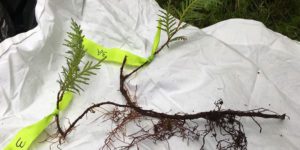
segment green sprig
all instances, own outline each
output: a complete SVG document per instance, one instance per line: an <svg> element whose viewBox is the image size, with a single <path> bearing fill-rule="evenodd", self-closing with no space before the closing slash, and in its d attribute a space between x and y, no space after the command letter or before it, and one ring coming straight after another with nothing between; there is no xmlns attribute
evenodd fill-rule
<svg viewBox="0 0 300 150"><path fill-rule="evenodd" d="M68 32L68 39L66 40L64 45L71 49L70 50L66 52L70 56L66 56L67 66L63 66L60 78L58 82L60 85L60 90L63 91L69 91L71 92L80 94L80 91L84 91L81 85L87 85L89 80L90 75L96 75L95 71L100 68L101 64L106 57L99 61L98 62L88 61L85 63L82 62L82 60L85 55L86 50L85 49L83 43L84 35L82 35L82 31L80 26L72 19L71 24L71 26L72 32ZM84 64L85 65L81 68L80 69L80 64Z"/></svg>
<svg viewBox="0 0 300 150"><path fill-rule="evenodd" d="M199 0L188 0L181 2L179 10L171 5L171 0L169 0L167 5L165 9L165 11L160 11L161 14L159 15L161 18L161 25L160 29L166 32L166 33L168 37L167 47L170 42L186 40L187 38L184 36L180 36L174 37L175 34L180 30L185 28L189 25L183 22L191 20L194 20L198 18L196 10L202 8L202 6L206 4ZM175 11L177 15L179 20L177 21L175 17L170 14Z"/></svg>

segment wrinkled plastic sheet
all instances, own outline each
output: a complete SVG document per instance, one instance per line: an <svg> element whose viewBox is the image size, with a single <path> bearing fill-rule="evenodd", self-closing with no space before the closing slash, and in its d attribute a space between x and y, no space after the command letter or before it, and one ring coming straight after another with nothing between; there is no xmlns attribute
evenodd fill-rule
<svg viewBox="0 0 300 150"><path fill-rule="evenodd" d="M134 77L129 83L130 92L135 94L139 104L146 108L169 113L180 112L206 111L214 108L214 102L220 99L224 101L223 109L233 109L246 110L264 107L280 113L285 113L291 118L287 120L257 119L263 129L259 134L259 127L250 119L242 119L247 137L249 149L277 150L282 149L300 149L299 141L300 137L300 100L300 44L284 36L267 29L262 23L251 20L232 19L215 24L202 30L190 26L178 34L187 36L187 41L174 43L160 53L153 62ZM53 111L59 86L56 81L61 70L61 66L65 64L64 56L67 49L62 44L70 25L70 19L74 18L81 25L85 35L89 38L108 47L118 47L145 57L150 55L151 47L157 24L159 5L153 0L112 0L108 1L102 0L97 1L93 0L38 0L36 10L38 26L29 31L7 39L0 44L0 149L4 147L20 129L37 121ZM91 79L90 85L85 87L85 92L76 96L69 108L62 114L64 124L68 126L68 119L73 120L91 104L109 100L120 103L125 103L119 91L119 73L120 65L116 64L104 63L99 71ZM111 122L94 121L102 114L91 114L84 118L68 137L66 142L60 146L63 150L84 149L97 149L102 146L106 136L113 126ZM198 149L202 145L201 141L187 143L175 137L166 142L153 143L146 140L139 145L139 149ZM32 150L49 149L51 142L43 142L48 135L55 132L55 125L51 125L36 141L32 146ZM215 149L215 143L208 137L205 147L209 149ZM166 36L162 35L161 41L166 41ZM129 130L135 127L128 126ZM93 60L89 56L87 60ZM58 148L52 145L52 149Z"/></svg>

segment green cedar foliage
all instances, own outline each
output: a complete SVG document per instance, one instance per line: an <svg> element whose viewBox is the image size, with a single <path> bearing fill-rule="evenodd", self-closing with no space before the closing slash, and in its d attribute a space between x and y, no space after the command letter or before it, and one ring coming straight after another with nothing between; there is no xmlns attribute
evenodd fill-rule
<svg viewBox="0 0 300 150"><path fill-rule="evenodd" d="M281 33L293 39L300 40L300 0L172 0L171 4L170 2L171 7L181 10L185 3L186 4L197 3L196 7L193 9L192 13L188 13L185 21L198 27L201 28L217 23L217 22L232 18L239 18L252 19L257 20L262 22L269 28L273 30ZM164 0L156 0L162 7L166 9L168 1ZM176 11L170 11L172 15L179 19L181 18L180 14Z"/></svg>
<svg viewBox="0 0 300 150"><path fill-rule="evenodd" d="M69 55L65 57L67 62L67 65L62 67L62 73L61 71L62 78L60 75L60 79L58 81L60 85L60 90L63 91L69 91L75 93L80 94L80 91L83 91L83 88L81 87L83 84L87 85L89 80L89 77L96 74L95 71L100 68L101 64L105 58L97 62L89 61L85 63L82 62L83 57L85 56L85 51L86 53L83 43L84 35L82 35L82 31L80 26L73 20L72 19L71 26L72 32L68 32L68 39L66 40L64 45L68 47L69 49L66 53ZM81 64L83 64L83 67L80 67Z"/></svg>
<svg viewBox="0 0 300 150"><path fill-rule="evenodd" d="M161 30L165 31L168 37L167 44L168 47L168 44L175 41L186 40L186 37L184 36L180 36L174 37L175 34L180 30L187 27L189 25L183 22L186 22L184 21L192 20L196 19L196 14L197 14L195 10L197 10L201 5L200 1L198 0L187 0L180 3L180 7L178 10L177 8L172 6L171 4L171 0L169 0L166 6L166 10L164 11L161 10L160 13ZM172 12L175 12L177 14L179 21L177 21L175 17L172 14Z"/></svg>

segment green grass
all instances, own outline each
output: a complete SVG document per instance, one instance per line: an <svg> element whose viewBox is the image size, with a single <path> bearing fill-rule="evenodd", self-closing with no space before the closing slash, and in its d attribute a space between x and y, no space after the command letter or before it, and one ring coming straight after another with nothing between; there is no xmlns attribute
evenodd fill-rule
<svg viewBox="0 0 300 150"><path fill-rule="evenodd" d="M300 0L199 0L203 1L203 5L197 9L197 18L191 21L186 21L189 23L200 28L202 28L230 18L239 18L252 19L263 22L267 27L275 31L283 34L293 39L300 41ZM178 8L183 0L174 0L170 3L175 7ZM160 5L164 9L169 0L156 0ZM176 17L178 17L175 12L171 13Z"/></svg>

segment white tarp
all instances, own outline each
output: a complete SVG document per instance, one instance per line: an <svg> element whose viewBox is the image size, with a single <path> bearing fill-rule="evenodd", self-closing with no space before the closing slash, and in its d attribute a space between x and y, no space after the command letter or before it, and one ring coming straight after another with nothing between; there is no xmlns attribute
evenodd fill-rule
<svg viewBox="0 0 300 150"><path fill-rule="evenodd" d="M300 149L300 98L300 44L268 29L260 23L252 20L232 19L217 24L201 30L191 26L178 34L187 35L188 40L172 44L169 49L164 49L154 61L130 81L130 89L133 94L137 85L136 95L139 103L146 108L164 112L175 112L180 111L189 112L210 110L214 108L214 102L220 98L224 99L224 108L245 110L263 107L281 113L286 113L290 116L290 120L279 121L275 120L257 119L263 129L259 134L259 127L250 119L242 119L247 137L249 150L263 150ZM74 18L82 27L86 36L91 39L108 47L119 47L145 57L149 55L157 24L159 5L153 0L38 0L36 10L38 26L34 29L3 41L0 45L0 150L4 147L20 129L37 121L52 112L55 107L56 97L59 87L56 81L61 70L61 66L65 64L64 56L67 49L62 44L70 25L70 19ZM119 91L119 65L104 63L96 76L92 77L90 85L85 87L85 92L76 96L73 102L62 116L71 120L76 117L91 104L109 100L120 103L124 102ZM97 149L102 146L105 138L112 126L110 122L94 121L99 115L91 114L79 123L78 127L69 135L65 144L60 146L64 150ZM169 142L170 149L199 149L202 143L200 142L187 143L178 138L172 138ZM145 141L140 144L140 149L168 149L168 143L163 142L155 144L149 141ZM44 140L47 134L43 133L32 146L33 150L49 149L50 142L39 142ZM205 149L215 149L215 144L208 139ZM54 132L55 124L46 130L50 133ZM166 39L162 34L161 43ZM66 118L65 125L69 124ZM51 147L56 150L56 145Z"/></svg>

